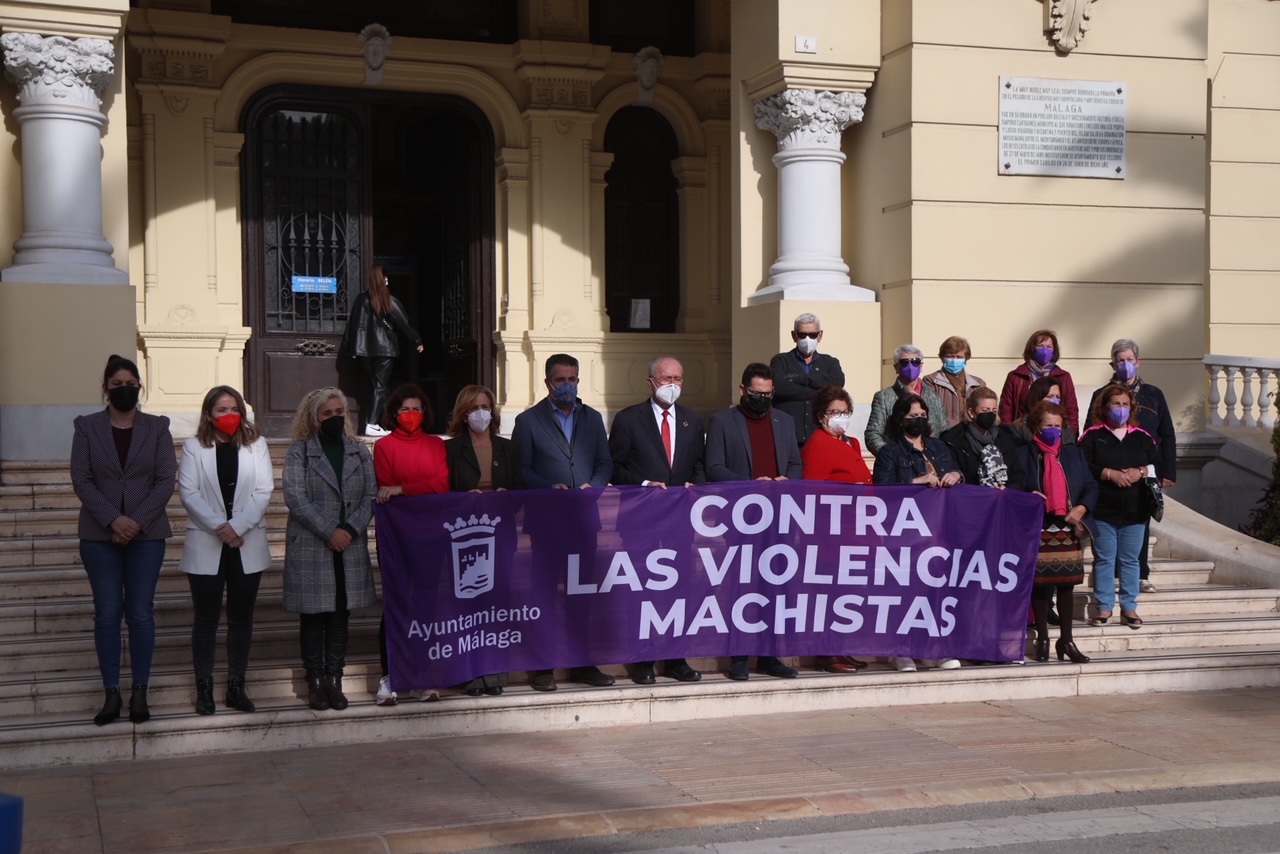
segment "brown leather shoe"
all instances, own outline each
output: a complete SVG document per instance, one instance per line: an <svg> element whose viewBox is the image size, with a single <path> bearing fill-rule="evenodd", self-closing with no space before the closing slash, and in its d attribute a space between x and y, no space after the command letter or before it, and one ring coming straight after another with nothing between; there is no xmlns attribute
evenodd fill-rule
<svg viewBox="0 0 1280 854"><path fill-rule="evenodd" d="M820 657L817 663L821 671L831 673L854 673L866 668L867 664L851 657L845 656Z"/></svg>

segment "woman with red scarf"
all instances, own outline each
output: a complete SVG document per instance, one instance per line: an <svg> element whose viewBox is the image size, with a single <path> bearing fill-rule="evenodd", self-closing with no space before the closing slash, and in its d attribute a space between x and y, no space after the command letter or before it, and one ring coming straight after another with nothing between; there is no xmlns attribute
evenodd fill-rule
<svg viewBox="0 0 1280 854"><path fill-rule="evenodd" d="M444 493L449 491L449 477L444 440L423 430L435 420L427 396L417 384L408 383L395 388L388 401L381 426L391 432L374 444L374 456L378 503L385 503L396 497ZM397 705L398 697L391 685L389 674L384 616L380 623L379 637L382 672L375 703L380 706ZM439 698L437 691L419 692L418 699L425 701Z"/></svg>
<svg viewBox="0 0 1280 854"><path fill-rule="evenodd" d="M1080 448L1062 441L1063 429L1068 415L1064 407L1043 400L1027 414L1026 423L1033 436L1032 442L1021 449L1027 488L1045 499L1045 512L1032 601L1037 630L1034 659L1039 662L1049 660L1048 617L1049 596L1055 589L1060 612L1060 636L1054 648L1059 661L1069 658L1073 663L1087 663L1090 659L1076 648L1072 636L1074 586L1083 581L1084 569L1081 536L1086 526L1092 531L1092 512L1098 496L1098 485Z"/></svg>

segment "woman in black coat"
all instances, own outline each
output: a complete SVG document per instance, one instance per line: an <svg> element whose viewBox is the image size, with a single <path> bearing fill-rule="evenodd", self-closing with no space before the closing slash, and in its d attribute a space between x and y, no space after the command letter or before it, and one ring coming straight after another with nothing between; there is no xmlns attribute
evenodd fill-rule
<svg viewBox="0 0 1280 854"><path fill-rule="evenodd" d="M447 432L450 437L445 443L450 492L487 492L523 488L518 448L513 442L498 435L499 417L495 411L493 391L481 385L468 385L459 392ZM460 688L469 696L501 695L508 680L506 672L478 677ZM514 550L515 542L499 543L498 547Z"/></svg>
<svg viewBox="0 0 1280 854"><path fill-rule="evenodd" d="M949 446L966 484L1025 490L1022 466L1016 437L1002 425L998 425L998 395L986 386L973 389L967 397L961 423L943 433L940 438Z"/></svg>
<svg viewBox="0 0 1280 854"><path fill-rule="evenodd" d="M1075 647L1072 636L1074 586L1083 581L1084 569L1081 536L1085 528L1095 531L1092 513L1098 497L1098 486L1079 447L1064 441L1067 415L1065 407L1042 400L1026 415L1026 425L1032 432L1032 442L1020 449L1028 489L1044 498L1046 506L1032 602L1037 626L1035 661L1048 661L1048 617L1049 599L1055 588L1060 611L1060 636L1056 644L1057 659L1069 658L1073 663L1087 663L1090 659Z"/></svg>
<svg viewBox="0 0 1280 854"><path fill-rule="evenodd" d="M380 264L370 267L367 290L357 295L351 306L343 340L343 351L353 358L361 359L369 376L373 391L371 404L366 420L365 435L380 437L389 435L390 431L380 426L377 421L382 417L389 395L389 383L394 363L405 342L410 342L420 354L424 348L421 337L409 322L403 306L388 290L389 281Z"/></svg>

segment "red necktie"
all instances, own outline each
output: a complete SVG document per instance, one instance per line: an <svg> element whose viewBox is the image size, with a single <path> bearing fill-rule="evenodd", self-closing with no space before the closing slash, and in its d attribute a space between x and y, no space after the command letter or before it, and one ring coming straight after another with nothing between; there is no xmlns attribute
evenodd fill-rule
<svg viewBox="0 0 1280 854"><path fill-rule="evenodd" d="M673 452L671 428L669 421L670 415L669 411L664 411L661 432L661 437L668 461L669 466L673 465Z"/></svg>

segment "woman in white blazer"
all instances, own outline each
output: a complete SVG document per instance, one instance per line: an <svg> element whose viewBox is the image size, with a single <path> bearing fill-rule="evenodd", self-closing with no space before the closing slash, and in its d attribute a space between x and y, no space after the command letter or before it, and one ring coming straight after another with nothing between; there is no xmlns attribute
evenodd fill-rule
<svg viewBox="0 0 1280 854"><path fill-rule="evenodd" d="M211 388L204 400L196 436L185 441L178 476L179 495L189 517L180 569L187 574L193 602L192 652L196 682L196 713L206 715L214 714L213 679L217 632L221 618L223 591L226 590L228 672L226 706L250 713L256 709L244 690L253 626L253 614L262 573L271 563L264 519L275 483L266 440L245 417L246 405L240 393L227 385Z"/></svg>

